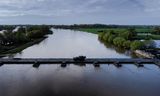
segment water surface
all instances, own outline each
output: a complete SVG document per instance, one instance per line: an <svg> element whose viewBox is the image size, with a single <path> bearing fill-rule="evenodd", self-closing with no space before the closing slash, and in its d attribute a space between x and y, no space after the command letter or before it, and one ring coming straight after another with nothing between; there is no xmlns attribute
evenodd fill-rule
<svg viewBox="0 0 160 96"><path fill-rule="evenodd" d="M99 68L95 68L93 65L79 66L73 64L69 64L66 68L63 68L59 65L42 65L38 68L33 68L32 65L4 65L0 67L0 96L160 96L160 68L154 65L146 65L142 68L139 68L134 65L124 65L120 68L118 68L113 65L109 65L105 64L100 66ZM109 48L106 48L103 44L98 41L98 36L94 34L76 31L66 30L54 30L54 34L39 44L28 48L21 52L10 56L12 57L29 58L45 58L72 57L80 55L85 55L88 57L94 57L101 58L99 57L110 58L132 58L124 53L117 52L113 49Z"/></svg>
<svg viewBox="0 0 160 96"><path fill-rule="evenodd" d="M106 48L103 44L98 41L98 36L94 34L84 32L68 30L54 30L53 28L54 33L53 35L49 35L49 38L48 38L39 44L28 48L17 54L14 54L13 57L22 58L64 58L71 57L71 58L76 56L83 55L94 58L94 57L101 58L101 57L108 58L131 58L121 53L118 53L113 49Z"/></svg>

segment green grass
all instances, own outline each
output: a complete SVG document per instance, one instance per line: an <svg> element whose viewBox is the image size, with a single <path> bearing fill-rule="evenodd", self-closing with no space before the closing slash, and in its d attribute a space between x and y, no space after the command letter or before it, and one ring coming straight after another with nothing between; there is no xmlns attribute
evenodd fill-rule
<svg viewBox="0 0 160 96"><path fill-rule="evenodd" d="M146 39L144 40L149 39L156 40L160 40L160 35L139 35L138 34L137 39Z"/></svg>
<svg viewBox="0 0 160 96"><path fill-rule="evenodd" d="M120 32L120 31L124 31L126 29L122 29L116 28L118 29L113 29L109 28L111 29L103 28L82 28L84 29L79 29L77 30L88 32L97 34L99 30L100 31L103 31L101 30L105 31L112 30Z"/></svg>
<svg viewBox="0 0 160 96"><path fill-rule="evenodd" d="M142 33L148 32L148 33L153 31L153 29L149 28L151 29L147 28L138 28L135 30L139 33L144 32Z"/></svg>
<svg viewBox="0 0 160 96"><path fill-rule="evenodd" d="M92 33L97 34L99 30L100 31L103 30L103 31L114 30L116 32L122 32L128 29L122 28L80 28L82 29L78 29L78 30ZM154 29L144 28L138 28L135 30L139 33L152 32L153 30Z"/></svg>
<svg viewBox="0 0 160 96"><path fill-rule="evenodd" d="M160 40L160 35L151 35L152 39L156 40Z"/></svg>
<svg viewBox="0 0 160 96"><path fill-rule="evenodd" d="M99 30L105 30L107 29L103 29L99 28L100 29L92 28L85 28L81 29L77 29L80 31L88 32L97 34Z"/></svg>
<svg viewBox="0 0 160 96"><path fill-rule="evenodd" d="M153 29L149 28L151 29L147 28L138 28L136 29L137 33L143 33L141 34L139 34L137 37L137 39L147 39L160 40L160 35L152 35L146 36L148 35L143 35L144 32L145 33L149 33L153 31ZM122 28L81 28L83 29L79 29L77 30L91 33L98 34L98 31L104 31L113 30L118 33L119 32L123 32L128 29Z"/></svg>

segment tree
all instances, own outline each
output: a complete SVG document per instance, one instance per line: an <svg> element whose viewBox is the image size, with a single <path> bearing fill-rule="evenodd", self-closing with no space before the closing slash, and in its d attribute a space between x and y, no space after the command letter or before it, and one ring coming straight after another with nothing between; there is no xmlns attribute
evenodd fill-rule
<svg viewBox="0 0 160 96"><path fill-rule="evenodd" d="M38 30L32 30L34 31L27 32L27 37L31 39L35 39L43 37L43 33Z"/></svg>
<svg viewBox="0 0 160 96"><path fill-rule="evenodd" d="M131 50L136 50L140 49L144 47L144 43L141 41L133 41L130 46L131 48Z"/></svg>
<svg viewBox="0 0 160 96"><path fill-rule="evenodd" d="M0 44L3 45L4 44L4 40L5 40L4 36L1 32L0 34Z"/></svg>
<svg viewBox="0 0 160 96"><path fill-rule="evenodd" d="M128 40L123 43L123 47L127 49L130 49L131 41Z"/></svg>
<svg viewBox="0 0 160 96"><path fill-rule="evenodd" d="M115 36L115 34L113 30L109 30L111 31L108 31L103 34L100 35L104 35L102 39L103 40L110 43L112 42Z"/></svg>
<svg viewBox="0 0 160 96"><path fill-rule="evenodd" d="M160 27L155 27L152 33L153 34L160 35Z"/></svg>
<svg viewBox="0 0 160 96"><path fill-rule="evenodd" d="M110 35L109 39L108 37L108 42L111 43L113 43L113 41L115 37L114 35Z"/></svg>
<svg viewBox="0 0 160 96"><path fill-rule="evenodd" d="M137 36L137 32L136 32L135 28L129 28L128 30L129 34L128 38L131 40L132 40Z"/></svg>
<svg viewBox="0 0 160 96"><path fill-rule="evenodd" d="M9 30L10 31L4 31L3 34L3 39L4 37L3 41L4 45L13 45L15 42L15 37L13 32Z"/></svg>
<svg viewBox="0 0 160 96"><path fill-rule="evenodd" d="M126 40L122 37L116 37L113 41L114 45L115 45L119 47L123 47L123 44Z"/></svg>
<svg viewBox="0 0 160 96"><path fill-rule="evenodd" d="M103 40L103 36L105 35L105 32L100 32L98 35L99 39Z"/></svg>
<svg viewBox="0 0 160 96"><path fill-rule="evenodd" d="M17 32L15 32L15 42L18 44L20 44L28 42L29 40L24 32L23 30L23 32L19 31Z"/></svg>
<svg viewBox="0 0 160 96"><path fill-rule="evenodd" d="M103 40L107 42L108 41L109 33L105 33L102 39Z"/></svg>
<svg viewBox="0 0 160 96"><path fill-rule="evenodd" d="M125 38L127 40L133 40L135 38L136 34L135 35L134 31L131 31L127 30L128 31L120 32L119 32L118 36L121 37Z"/></svg>
<svg viewBox="0 0 160 96"><path fill-rule="evenodd" d="M26 28L20 27L17 31L17 32L26 33Z"/></svg>

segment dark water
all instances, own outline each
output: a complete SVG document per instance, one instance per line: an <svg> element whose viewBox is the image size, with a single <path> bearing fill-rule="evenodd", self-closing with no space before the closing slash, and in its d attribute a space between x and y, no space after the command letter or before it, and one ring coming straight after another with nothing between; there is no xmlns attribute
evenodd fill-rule
<svg viewBox="0 0 160 96"><path fill-rule="evenodd" d="M98 68L95 68L93 65L79 66L73 64L69 64L66 68L63 68L59 65L42 65L38 68L33 68L32 65L5 65L0 67L0 96L160 96L160 68L154 65L146 65L142 68L138 68L133 65L124 65L120 68L118 68L113 65L102 65ZM96 35L88 33L80 32L76 32L68 30L54 30L54 35L52 35L47 39L38 45L33 46L24 50L23 52L13 55L13 57L30 58L34 58L41 57L45 58L49 57L71 57L81 55L85 55L88 57L124 58L130 58L129 56L122 54L118 53L112 49L108 49L102 44L98 40Z"/></svg>

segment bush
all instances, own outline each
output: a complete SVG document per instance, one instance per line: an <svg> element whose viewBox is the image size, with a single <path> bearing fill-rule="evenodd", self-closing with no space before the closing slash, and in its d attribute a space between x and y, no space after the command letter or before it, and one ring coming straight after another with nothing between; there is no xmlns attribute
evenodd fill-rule
<svg viewBox="0 0 160 96"><path fill-rule="evenodd" d="M126 39L127 41L130 37L130 33L127 31L123 32L121 32L119 33L119 37L122 37Z"/></svg>
<svg viewBox="0 0 160 96"><path fill-rule="evenodd" d="M21 27L16 31L22 33L26 33L26 28Z"/></svg>
<svg viewBox="0 0 160 96"><path fill-rule="evenodd" d="M113 43L113 41L115 37L116 36L112 35L108 38L108 41L109 43Z"/></svg>
<svg viewBox="0 0 160 96"><path fill-rule="evenodd" d="M114 45L115 45L119 47L123 47L123 44L126 40L122 37L116 37L113 41Z"/></svg>
<svg viewBox="0 0 160 96"><path fill-rule="evenodd" d="M151 34L160 35L160 27L155 27L153 32L151 32L153 33Z"/></svg>
<svg viewBox="0 0 160 96"><path fill-rule="evenodd" d="M120 37L122 37L126 39L127 40L133 40L137 35L136 31L133 29L129 29L123 32L121 32L117 35Z"/></svg>
<svg viewBox="0 0 160 96"><path fill-rule="evenodd" d="M102 41L104 34L105 36L105 32L102 32L98 34L99 39L101 39Z"/></svg>
<svg viewBox="0 0 160 96"><path fill-rule="evenodd" d="M28 42L29 40L23 30L23 32L18 32L20 31L13 33L15 34L14 37L15 35L15 40L14 40L16 44L20 44Z"/></svg>
<svg viewBox="0 0 160 96"><path fill-rule="evenodd" d="M141 41L135 41L133 42L132 42L130 46L131 50L136 50L140 49L144 47L144 43Z"/></svg>
<svg viewBox="0 0 160 96"><path fill-rule="evenodd" d="M127 40L129 41L125 41L123 44L123 47L127 49L130 49L131 41Z"/></svg>
<svg viewBox="0 0 160 96"><path fill-rule="evenodd" d="M108 37L109 37L108 33L105 33L102 39L107 42L108 41Z"/></svg>
<svg viewBox="0 0 160 96"><path fill-rule="evenodd" d="M111 31L103 32L99 33L99 39L100 39L106 42L112 43L114 38L115 38L115 34L114 31L110 30Z"/></svg>
<svg viewBox="0 0 160 96"><path fill-rule="evenodd" d="M130 39L132 39L137 36L137 32L136 32L135 28L129 28L128 31L130 35L129 36Z"/></svg>
<svg viewBox="0 0 160 96"><path fill-rule="evenodd" d="M42 31L38 30L32 30L34 31L27 32L27 37L31 39L34 39L41 38L45 35L44 34Z"/></svg>

